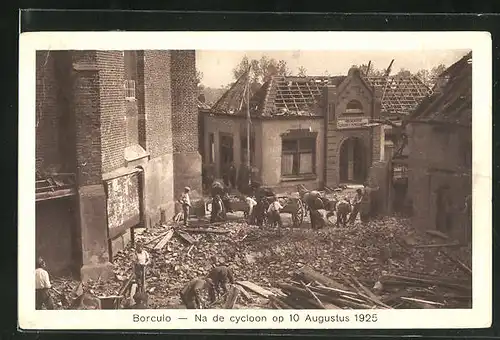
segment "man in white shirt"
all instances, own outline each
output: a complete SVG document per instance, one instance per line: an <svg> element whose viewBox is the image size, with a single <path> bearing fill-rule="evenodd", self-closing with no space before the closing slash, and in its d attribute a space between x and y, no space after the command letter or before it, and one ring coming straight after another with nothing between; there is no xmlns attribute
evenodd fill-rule
<svg viewBox="0 0 500 340"><path fill-rule="evenodd" d="M35 277L36 309L39 310L43 309L43 307L48 310L54 309L54 305L51 297L49 291L51 289L51 285L48 272L45 269L46 265L44 260L40 257L39 257L36 264Z"/></svg>
<svg viewBox="0 0 500 340"><path fill-rule="evenodd" d="M273 197L273 201L269 206L267 213L268 211L269 220L272 226L273 226L277 223L280 228L282 227L282 223L280 214L280 210L283 209L276 196Z"/></svg>
<svg viewBox="0 0 500 340"><path fill-rule="evenodd" d="M150 257L148 251L144 250L141 244L136 244L136 251L134 254L134 268L136 280L140 290L144 290L145 286L146 268L150 263Z"/></svg>
<svg viewBox="0 0 500 340"><path fill-rule="evenodd" d="M249 196L244 196L245 201L248 206L248 222L249 224L253 224L254 220L254 208L257 204L257 201L251 197Z"/></svg>
<svg viewBox="0 0 500 340"><path fill-rule="evenodd" d="M186 227L188 224L189 214L191 206L191 203L189 195L190 189L189 187L185 187L182 195L179 201L181 203L183 211L183 223Z"/></svg>

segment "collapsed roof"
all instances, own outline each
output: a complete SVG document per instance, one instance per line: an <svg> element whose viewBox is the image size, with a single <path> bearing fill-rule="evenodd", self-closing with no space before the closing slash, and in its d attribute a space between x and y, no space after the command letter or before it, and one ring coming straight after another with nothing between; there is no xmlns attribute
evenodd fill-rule
<svg viewBox="0 0 500 340"><path fill-rule="evenodd" d="M437 122L470 126L472 123L472 51L448 68L440 77L443 83L440 90L431 96L427 97L411 115L411 120L416 120L432 122Z"/></svg>
<svg viewBox="0 0 500 340"><path fill-rule="evenodd" d="M339 86L346 77L342 76L311 76L307 77L287 76L274 76L263 84L250 100L250 115L255 116L262 116L266 117L277 116L323 116L321 101L323 87L330 85ZM366 77L365 79L374 89L380 97L381 103L382 115L390 116L397 115L409 115L429 93L430 89L416 76L395 75L391 76ZM219 100L210 110L215 114L226 114L245 115L243 105L246 88L249 80L249 72L245 72L237 81Z"/></svg>

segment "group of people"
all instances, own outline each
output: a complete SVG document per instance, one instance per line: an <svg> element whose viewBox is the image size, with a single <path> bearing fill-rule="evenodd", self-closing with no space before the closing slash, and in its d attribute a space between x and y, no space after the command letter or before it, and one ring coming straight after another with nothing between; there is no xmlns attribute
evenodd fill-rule
<svg viewBox="0 0 500 340"><path fill-rule="evenodd" d="M216 261L212 259L214 266L206 277L201 277L195 278L186 283L179 292L181 300L187 309L203 309L207 308L228 291L229 284L234 284L235 282L232 270L226 266L220 266L216 265ZM146 269L151 263L151 259L149 254L140 243L136 245L133 257L135 280L138 287L137 292L132 299L135 300L129 303L130 308L140 309L147 308L147 294L145 286L146 280Z"/></svg>
<svg viewBox="0 0 500 340"><path fill-rule="evenodd" d="M302 198L310 214L311 225L312 229L319 229L324 227L329 223L328 219L332 216L336 215L337 217L335 225L344 227L349 224L353 224L359 215L362 222L366 223L372 215L374 211L372 197L372 192L376 190L365 184L364 189L358 188L356 194L352 201L346 197L340 200L335 199L329 199L323 195L318 191L310 191L303 193ZM326 215L321 214L321 210L326 210Z"/></svg>

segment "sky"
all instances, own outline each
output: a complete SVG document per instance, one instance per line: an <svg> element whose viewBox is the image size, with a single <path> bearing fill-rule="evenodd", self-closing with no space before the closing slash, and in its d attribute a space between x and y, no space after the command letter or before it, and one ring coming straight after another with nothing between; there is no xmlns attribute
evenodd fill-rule
<svg viewBox="0 0 500 340"><path fill-rule="evenodd" d="M386 69L393 58L395 60L391 72L396 72L403 68L415 72L421 69L429 69L440 64L449 66L466 54L470 50L436 50L391 52L383 51L279 51L224 51L196 50L196 57L197 69L203 73L202 84L209 87L218 88L234 81L232 71L245 55L250 59L259 59L264 55L277 60L284 59L293 74L297 74L299 66L305 67L308 75L325 75L325 71L332 75L345 75L352 65L368 64L371 60L373 68Z"/></svg>

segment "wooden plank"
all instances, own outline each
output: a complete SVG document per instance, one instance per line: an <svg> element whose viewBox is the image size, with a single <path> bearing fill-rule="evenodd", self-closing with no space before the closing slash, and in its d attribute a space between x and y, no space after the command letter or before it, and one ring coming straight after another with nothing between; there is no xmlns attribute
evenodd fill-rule
<svg viewBox="0 0 500 340"><path fill-rule="evenodd" d="M318 285L320 286L314 287L316 288L324 290L331 292L334 292L338 294L355 295L358 293L345 290L338 289L330 287L325 287L327 286ZM314 289L313 287L312 289Z"/></svg>
<svg viewBox="0 0 500 340"><path fill-rule="evenodd" d="M250 302L253 300L249 293L241 286L237 285L233 286L240 290L241 293L244 299Z"/></svg>
<svg viewBox="0 0 500 340"><path fill-rule="evenodd" d="M224 309L233 309L236 302L239 296L240 292L240 290L234 286L232 286L229 290L228 295L225 302L224 307Z"/></svg>
<svg viewBox="0 0 500 340"><path fill-rule="evenodd" d="M286 303L280 298L275 296L269 296L269 300L276 306L279 308L277 309L294 309L293 307Z"/></svg>
<svg viewBox="0 0 500 340"><path fill-rule="evenodd" d="M470 275L472 275L472 270L457 258L454 256L453 256L447 252L444 249L439 251L449 259L456 263L461 270Z"/></svg>
<svg viewBox="0 0 500 340"><path fill-rule="evenodd" d="M426 233L430 235L436 236L446 240L449 239L449 236L439 231L435 230L426 230Z"/></svg>
<svg viewBox="0 0 500 340"><path fill-rule="evenodd" d="M425 300L413 298L403 297L400 298L403 300L405 300L410 301L423 303L427 304L434 305L444 306L444 304L436 302Z"/></svg>
<svg viewBox="0 0 500 340"><path fill-rule="evenodd" d="M153 249L156 250L160 250L164 248L167 243L172 237L174 233L174 229L170 229L166 234L158 243Z"/></svg>
<svg viewBox="0 0 500 340"><path fill-rule="evenodd" d="M455 243L439 244L432 244L420 245L416 245L412 246L415 248L432 248L451 247L458 247L462 246L460 243L456 242Z"/></svg>
<svg viewBox="0 0 500 340"><path fill-rule="evenodd" d="M222 229L218 229L200 228L182 228L183 233L184 232L193 233L208 233L225 234L230 232L230 230Z"/></svg>
<svg viewBox="0 0 500 340"><path fill-rule="evenodd" d="M266 298L270 296L275 296L275 294L274 293L263 288L249 281L237 281L236 283L245 288L257 294Z"/></svg>
<svg viewBox="0 0 500 340"><path fill-rule="evenodd" d="M130 286L133 280L134 276L132 273L130 276L124 283L120 289L118 295L120 295L120 296L124 295L126 291Z"/></svg>
<svg viewBox="0 0 500 340"><path fill-rule="evenodd" d="M445 287L463 290L470 291L473 289L468 286L443 281L427 279L408 277L401 276L395 275L386 275L381 278L381 282L383 283L387 280L391 284L397 283L398 284L411 284L413 283L419 285L432 285Z"/></svg>
<svg viewBox="0 0 500 340"><path fill-rule="evenodd" d="M158 243L161 238L165 236L168 231L166 232L162 232L160 235L156 236L150 240L146 242L145 243L146 246L150 246L151 245L153 247Z"/></svg>
<svg viewBox="0 0 500 340"><path fill-rule="evenodd" d="M178 229L175 233L175 235L179 237L181 240L182 241L189 243L187 244L192 244L196 243L196 240L189 235L179 231Z"/></svg>
<svg viewBox="0 0 500 340"><path fill-rule="evenodd" d="M351 279L361 288L363 292L365 292L370 300L380 306L390 309L392 309L393 308L385 304L380 300L378 296L377 296L366 287L359 282L356 278L351 276Z"/></svg>
<svg viewBox="0 0 500 340"><path fill-rule="evenodd" d="M326 309L324 305L312 291L302 282L301 283L303 287L309 294L317 303L322 309Z"/></svg>
<svg viewBox="0 0 500 340"><path fill-rule="evenodd" d="M306 267L301 268L298 272L298 273L301 277L307 281L316 281L323 285L328 287L335 288L343 290L348 290L345 286L336 281L325 276L315 271L311 268L306 266Z"/></svg>

